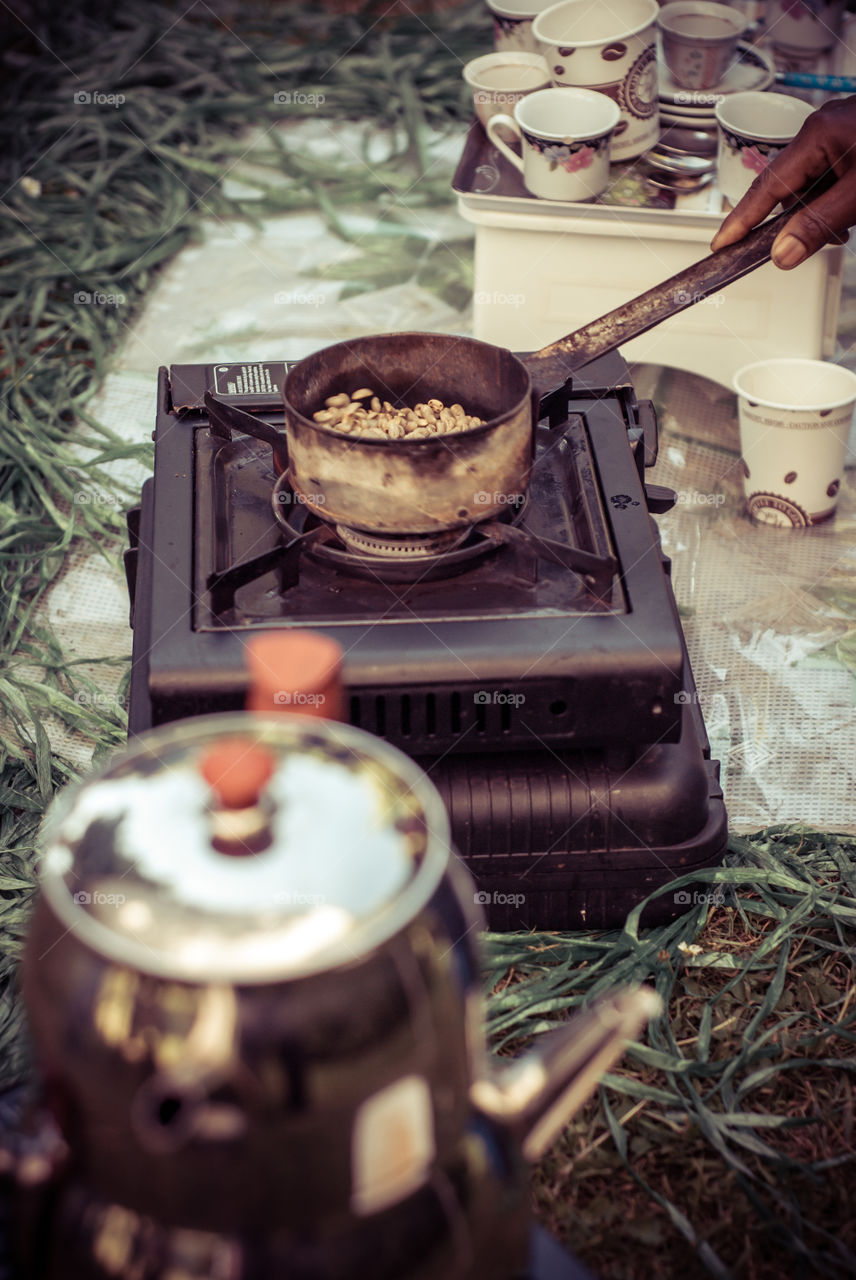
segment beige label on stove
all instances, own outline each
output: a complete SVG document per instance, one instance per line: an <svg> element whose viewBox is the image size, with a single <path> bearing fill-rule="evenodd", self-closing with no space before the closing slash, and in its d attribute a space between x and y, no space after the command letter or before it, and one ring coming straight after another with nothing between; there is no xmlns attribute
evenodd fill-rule
<svg viewBox="0 0 856 1280"><path fill-rule="evenodd" d="M418 1189L427 1180L436 1150L431 1095L425 1078L413 1075L402 1078L370 1097L357 1111L352 1136L352 1178L351 1207L358 1216L372 1214L397 1203Z"/></svg>

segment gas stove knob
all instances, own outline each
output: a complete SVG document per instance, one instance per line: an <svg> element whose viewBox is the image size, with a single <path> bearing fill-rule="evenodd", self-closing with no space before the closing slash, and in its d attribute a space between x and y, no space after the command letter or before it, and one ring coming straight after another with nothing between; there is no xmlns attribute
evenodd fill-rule
<svg viewBox="0 0 856 1280"><path fill-rule="evenodd" d="M642 427L644 446L644 468L650 468L656 463L658 455L658 427L656 411L651 400L642 400L637 403L637 415L638 423Z"/></svg>
<svg viewBox="0 0 856 1280"><path fill-rule="evenodd" d="M644 487L645 496L648 509L651 514L662 514L672 509L677 501L677 493L669 487L646 483Z"/></svg>

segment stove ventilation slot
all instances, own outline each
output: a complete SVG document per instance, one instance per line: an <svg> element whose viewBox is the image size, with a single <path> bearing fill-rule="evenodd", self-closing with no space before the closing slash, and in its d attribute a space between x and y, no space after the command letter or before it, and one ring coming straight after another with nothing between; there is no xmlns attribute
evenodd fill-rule
<svg viewBox="0 0 856 1280"><path fill-rule="evenodd" d="M509 733L512 728L514 709L509 696L503 697L501 691L485 693L479 701L479 691L446 690L402 693L366 691L352 694L350 700L350 720L353 725L391 741L409 745L414 749L420 744L453 741L466 733L467 742Z"/></svg>

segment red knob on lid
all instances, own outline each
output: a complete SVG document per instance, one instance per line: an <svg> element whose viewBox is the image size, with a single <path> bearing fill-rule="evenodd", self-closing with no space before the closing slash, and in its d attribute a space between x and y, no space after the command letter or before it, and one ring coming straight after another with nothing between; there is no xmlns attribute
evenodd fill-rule
<svg viewBox="0 0 856 1280"><path fill-rule="evenodd" d="M268 749L247 739L238 738L220 740L208 748L203 757L200 768L202 775L215 793L221 806L228 809L248 808L258 803L260 796L274 771L275 758Z"/></svg>
<svg viewBox="0 0 856 1280"><path fill-rule="evenodd" d="M344 719L344 695L342 677L342 650L338 644L324 635L305 630L286 630L255 635L248 643L248 663L250 675L250 686L246 706L249 711L263 712L278 711L338 720Z"/></svg>

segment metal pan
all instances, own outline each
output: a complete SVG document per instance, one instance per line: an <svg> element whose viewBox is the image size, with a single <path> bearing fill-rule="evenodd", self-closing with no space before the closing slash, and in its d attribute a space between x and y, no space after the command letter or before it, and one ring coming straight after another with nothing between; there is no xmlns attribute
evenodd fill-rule
<svg viewBox="0 0 856 1280"><path fill-rule="evenodd" d="M466 337L425 333L386 334L344 341L305 358L290 370L284 386L287 450L279 430L260 423L254 432L252 417L206 397L213 420L218 414L230 425L270 439L279 471L289 467L291 482L301 499L328 521L379 534L399 535L438 532L477 523L499 514L528 490L535 426L542 397L565 384L577 369L738 279L768 260L774 239L792 213L790 209L765 222L738 243L705 258L615 310L534 353L520 358L501 348ZM390 403L412 405L435 397L450 405L457 402L486 421L483 426L460 433L415 439L360 438L317 423L312 416L329 396L369 386Z"/></svg>

